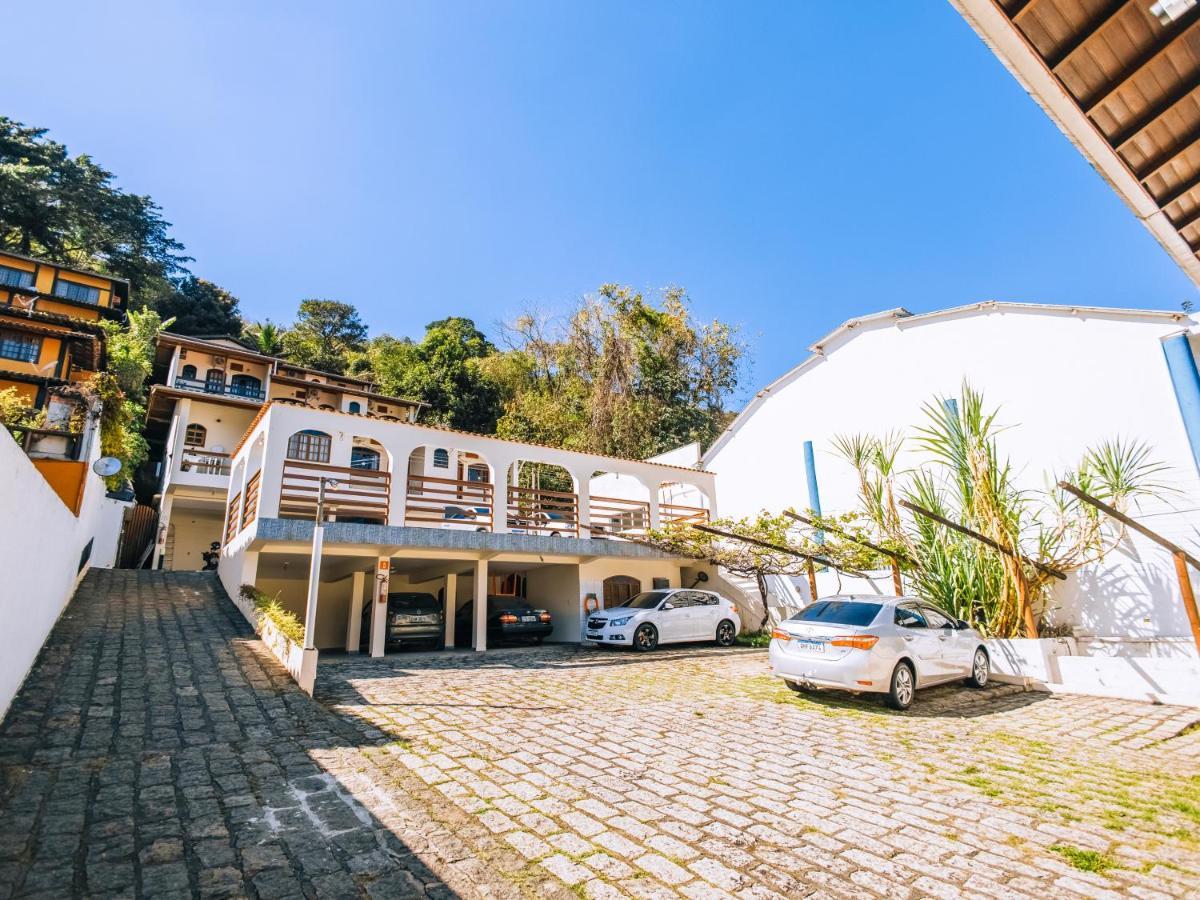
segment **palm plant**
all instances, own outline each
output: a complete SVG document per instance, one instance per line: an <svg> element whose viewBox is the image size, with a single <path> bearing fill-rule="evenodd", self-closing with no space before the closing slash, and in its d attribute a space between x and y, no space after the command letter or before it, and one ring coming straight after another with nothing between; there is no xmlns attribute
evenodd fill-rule
<svg viewBox="0 0 1200 900"><path fill-rule="evenodd" d="M253 342L256 350L264 355L271 356L279 356L283 350L283 330L269 320L255 324L247 329L247 334Z"/></svg>

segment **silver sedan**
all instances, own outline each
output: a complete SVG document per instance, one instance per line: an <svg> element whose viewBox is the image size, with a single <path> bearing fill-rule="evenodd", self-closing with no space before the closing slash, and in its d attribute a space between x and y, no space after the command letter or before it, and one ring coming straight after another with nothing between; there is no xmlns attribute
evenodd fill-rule
<svg viewBox="0 0 1200 900"><path fill-rule="evenodd" d="M911 706L916 688L962 679L976 688L987 685L991 663L982 637L964 621L957 621L933 606L913 597L844 596L819 599L773 629L769 652L773 673L797 691L825 688L885 694L889 706L902 710Z"/></svg>

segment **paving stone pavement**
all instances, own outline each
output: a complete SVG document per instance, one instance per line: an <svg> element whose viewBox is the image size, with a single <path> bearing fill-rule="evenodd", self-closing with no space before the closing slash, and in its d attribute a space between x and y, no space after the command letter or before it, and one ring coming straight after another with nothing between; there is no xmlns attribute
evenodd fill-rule
<svg viewBox="0 0 1200 900"><path fill-rule="evenodd" d="M0 730L0 896L221 896L708 897L1200 896L1200 711L1115 701L1051 696L1002 687L977 692L949 686L922 693L906 715L842 695L795 696L768 677L764 652L692 646L646 655L552 646L495 653L323 658L315 703L297 690L207 574L92 572L59 624Z"/></svg>

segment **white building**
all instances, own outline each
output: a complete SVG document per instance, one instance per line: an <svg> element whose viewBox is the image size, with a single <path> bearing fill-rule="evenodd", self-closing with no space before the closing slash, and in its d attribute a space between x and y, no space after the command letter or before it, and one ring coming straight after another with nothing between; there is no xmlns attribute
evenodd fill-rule
<svg viewBox="0 0 1200 900"><path fill-rule="evenodd" d="M833 451L832 439L839 434L909 431L923 420L921 405L937 397L956 398L964 379L983 392L987 406L1000 408L1000 422L1013 426L999 437L1001 450L1020 466L1019 483L1030 488L1045 487L1044 477L1078 463L1086 447L1116 436L1147 442L1180 493L1137 513L1147 525L1192 552L1200 555L1200 479L1200 381L1196 373L1196 322L1184 313L988 302L920 315L897 309L849 321L811 346L811 356L760 392L702 458L703 467L717 473L719 515L738 517L787 507L820 509L825 515L847 512L858 505L858 485L854 470ZM1140 538L1130 540L1101 565L1080 571L1054 592L1055 619L1077 627L1080 633L1118 638L1178 638L1181 648L1192 643L1170 554ZM777 583L779 593L797 592L796 603L808 594L806 585ZM822 573L819 593L838 590L836 574ZM811 496L805 446L810 443L817 496ZM922 458L910 449L901 460L906 466ZM891 594L890 578L880 578L876 589Z"/></svg>

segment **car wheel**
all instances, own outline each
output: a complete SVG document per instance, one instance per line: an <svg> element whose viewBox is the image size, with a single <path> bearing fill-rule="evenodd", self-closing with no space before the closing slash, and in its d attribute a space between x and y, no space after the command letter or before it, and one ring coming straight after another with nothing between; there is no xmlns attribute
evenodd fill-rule
<svg viewBox="0 0 1200 900"><path fill-rule="evenodd" d="M542 644L543 640L543 636L536 636L532 638L532 642L534 645L538 645Z"/></svg>
<svg viewBox="0 0 1200 900"><path fill-rule="evenodd" d="M975 651L971 673L966 680L968 686L976 688L984 688L988 683L990 671L990 662L986 651L981 647Z"/></svg>
<svg viewBox="0 0 1200 900"><path fill-rule="evenodd" d="M915 679L914 672L910 664L906 662L899 662L893 671L890 682L890 688L886 698L887 705L891 708L897 710L906 710L911 706L915 693Z"/></svg>
<svg viewBox="0 0 1200 900"><path fill-rule="evenodd" d="M657 647L659 638L656 628L652 625L646 623L638 627L633 637L632 644L635 650L644 652L653 650Z"/></svg>
<svg viewBox="0 0 1200 900"><path fill-rule="evenodd" d="M721 621L717 626L715 639L718 646L727 647L734 643L736 632L735 626L731 621L726 619Z"/></svg>

